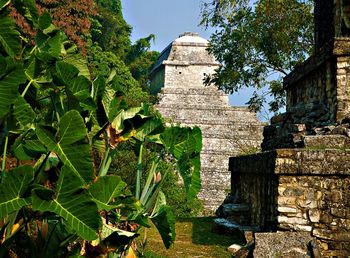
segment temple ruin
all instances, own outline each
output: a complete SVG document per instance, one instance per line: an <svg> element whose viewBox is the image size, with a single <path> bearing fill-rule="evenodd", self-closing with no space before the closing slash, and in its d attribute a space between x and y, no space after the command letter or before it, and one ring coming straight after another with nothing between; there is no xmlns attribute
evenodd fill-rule
<svg viewBox="0 0 350 258"><path fill-rule="evenodd" d="M323 0L325 1L315 1L315 53L301 65L284 78L284 87L287 93L287 108L284 114L273 117L270 125L264 128L263 152L259 154L230 158L230 168L232 179L231 194L217 212L221 218L216 221L219 226L265 233L255 233L256 247L254 257L285 257L287 249L294 253L286 257L350 257L350 37L350 1ZM287 243L291 243L295 240L304 237L302 242L306 251L282 247L269 247L269 256L261 255L268 250L260 247L263 241L270 243L288 233ZM316 239L315 244L308 248L319 254L313 256L308 253L307 245L310 239Z"/></svg>
<svg viewBox="0 0 350 258"><path fill-rule="evenodd" d="M201 173L202 189L198 197L204 201L205 214L212 214L219 206L225 198L230 189L230 174L228 170L228 161L230 156L234 156L259 146L262 140L262 134L263 124L257 120L256 114L251 112L245 107L231 107L228 103L228 96L214 86L204 86L204 80L208 75L212 75L219 64L208 52L209 42L201 37L196 33L184 33L162 51L152 72L151 88L152 94L158 94L159 100L157 107L161 114L168 119L170 123L186 126L197 126L201 128L203 137L203 148L201 154Z"/></svg>

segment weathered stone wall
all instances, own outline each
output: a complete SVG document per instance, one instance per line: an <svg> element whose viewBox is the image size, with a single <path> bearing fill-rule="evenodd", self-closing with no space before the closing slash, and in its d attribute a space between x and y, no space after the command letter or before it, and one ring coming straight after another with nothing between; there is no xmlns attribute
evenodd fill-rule
<svg viewBox="0 0 350 258"><path fill-rule="evenodd" d="M323 253L326 257L347 257L350 253L350 158L350 150L332 149L317 150L303 149L281 149L248 156L230 159L230 169L232 173L232 193L240 196L242 202L251 204L251 225L259 226L264 230L292 230L309 232L318 239Z"/></svg>
<svg viewBox="0 0 350 258"><path fill-rule="evenodd" d="M292 73L285 77L284 83L287 93L287 113L285 122L300 124L311 124L315 126L326 125L332 123L340 123L342 120L350 118L350 100L349 96L350 76L350 58L349 56L350 50L343 50L349 48L350 42L348 38L340 38L335 40L329 45L327 45L315 55L311 57L302 65L296 68Z"/></svg>
<svg viewBox="0 0 350 258"><path fill-rule="evenodd" d="M195 87L203 87L203 83L206 76L214 74L217 66L205 65L198 65L191 63L191 65L176 65L172 64L165 67L165 84L168 87L184 87L188 88Z"/></svg>
<svg viewBox="0 0 350 258"><path fill-rule="evenodd" d="M329 123L330 120L334 123L337 111L336 106L332 103L336 103L337 94L334 75L335 73L335 64L329 59L321 64L320 66L310 71L307 77L304 77L296 83L291 80L295 80L298 78L285 78L285 85L287 85L287 110L291 115L291 122L300 124L311 123ZM309 60L312 66L314 60ZM304 71L308 69L305 64ZM300 71L296 75L301 76Z"/></svg>
<svg viewBox="0 0 350 258"><path fill-rule="evenodd" d="M344 119L350 120L350 56L341 56L337 57L337 69L336 73L337 89L337 94L336 92L337 98L338 107L337 110L336 119L337 121L341 121Z"/></svg>

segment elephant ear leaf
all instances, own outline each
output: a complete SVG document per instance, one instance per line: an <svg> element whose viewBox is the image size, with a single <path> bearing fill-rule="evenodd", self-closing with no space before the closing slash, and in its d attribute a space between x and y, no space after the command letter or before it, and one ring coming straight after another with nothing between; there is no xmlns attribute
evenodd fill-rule
<svg viewBox="0 0 350 258"><path fill-rule="evenodd" d="M37 195L33 194L32 206L34 210L47 211L55 213L64 219L64 223L71 229L76 232L77 235L86 240L95 240L98 236L98 230L101 225L101 219L96 204L91 199L87 191L83 189L83 186L80 179L73 173L69 167L64 166L60 173L56 188L55 194L52 200L47 200L39 198Z"/></svg>
<svg viewBox="0 0 350 258"><path fill-rule="evenodd" d="M23 83L27 80L21 67L16 67L15 69L9 72L0 80L0 118L1 118L6 115L9 111L11 106L19 95L18 88L19 84Z"/></svg>
<svg viewBox="0 0 350 258"><path fill-rule="evenodd" d="M113 198L117 197L124 192L125 186L126 188L126 183L122 181L120 177L118 176L103 176L98 179L89 189L90 192L93 197L93 199L96 203L98 207L99 210L103 209L107 211L109 211L114 208L116 206L112 204Z"/></svg>
<svg viewBox="0 0 350 258"><path fill-rule="evenodd" d="M170 248L170 247L173 243L175 240L176 235L175 230L175 217L170 207L166 205L163 205L159 208L156 216L151 218L151 220L156 227L162 238L164 244L166 248Z"/></svg>
<svg viewBox="0 0 350 258"><path fill-rule="evenodd" d="M14 103L14 112L15 116L19 123L23 126L25 126L32 123L36 115L32 108L26 101L22 96L18 96Z"/></svg>
<svg viewBox="0 0 350 258"><path fill-rule="evenodd" d="M7 16L0 16L0 45L5 51L9 56L13 58L19 53L21 44L20 43L20 34L16 29L16 25L14 21L11 17ZM6 4L7 3L2 3L2 4Z"/></svg>
<svg viewBox="0 0 350 258"><path fill-rule="evenodd" d="M23 198L23 194L27 191L29 185L33 179L34 175L33 168L29 166L22 166L8 172L0 185L0 218L4 218L7 215L22 208L24 206L29 204L27 199Z"/></svg>
<svg viewBox="0 0 350 258"><path fill-rule="evenodd" d="M78 111L74 110L68 112L61 118L56 136L53 136L46 128L38 126L36 132L39 139L50 151L56 153L62 162L72 170L81 181L86 185L92 180L93 174L93 165L90 153L90 148L89 144L84 142L87 132L84 122Z"/></svg>
<svg viewBox="0 0 350 258"><path fill-rule="evenodd" d="M201 165L200 162L200 154L202 146L202 138L201 131L198 127L190 128L175 127L166 128L161 135L161 140L166 149L177 159L177 168L182 178L183 178L188 200L192 200L198 193L201 187L200 174Z"/></svg>

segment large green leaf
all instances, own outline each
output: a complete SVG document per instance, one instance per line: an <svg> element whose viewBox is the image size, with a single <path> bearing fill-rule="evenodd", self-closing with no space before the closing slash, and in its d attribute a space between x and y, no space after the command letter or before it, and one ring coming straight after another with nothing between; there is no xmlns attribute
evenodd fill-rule
<svg viewBox="0 0 350 258"><path fill-rule="evenodd" d="M54 212L55 213L64 219L64 223L81 237L86 240L95 240L98 236L98 230L101 224L101 218L98 212L97 206L91 199L87 191L83 189L83 186L80 179L72 172L68 166L64 166L60 173L58 181L56 186L55 195L52 200L47 200L39 198L36 194L33 194L32 200L32 205L34 210Z"/></svg>
<svg viewBox="0 0 350 258"><path fill-rule="evenodd" d="M152 136L160 130L164 128L161 119L156 118L152 118L152 119L147 120L144 124L136 129L136 133L134 136L134 138L138 139L140 141L145 141L145 138L149 139L148 138L150 137L153 141Z"/></svg>
<svg viewBox="0 0 350 258"><path fill-rule="evenodd" d="M40 141L51 151L57 154L64 164L70 168L85 185L91 181L93 177L93 165L90 153L90 145L84 141L87 135L87 131L83 119L76 110L73 110L68 112L62 117L58 126L58 130L55 136L45 127L37 126L36 133Z"/></svg>
<svg viewBox="0 0 350 258"><path fill-rule="evenodd" d="M0 0L0 11L2 9L10 3L10 0Z"/></svg>
<svg viewBox="0 0 350 258"><path fill-rule="evenodd" d="M104 177L99 177L97 181L88 189L93 197L93 199L97 205L99 210L103 209L107 211L109 211L117 206L113 204L113 198L115 198L119 196L123 193L126 186L126 183L122 181L120 177L118 176L102 176Z"/></svg>
<svg viewBox="0 0 350 258"><path fill-rule="evenodd" d="M21 47L19 33L16 29L16 25L14 21L11 17L7 16L0 16L0 46L5 50L7 54L13 58L15 57L20 50L20 45Z"/></svg>
<svg viewBox="0 0 350 258"><path fill-rule="evenodd" d="M135 117L142 109L142 107L133 107L125 110L121 110L118 114L113 120L111 124L111 127L115 129L117 133L119 133L123 131L124 127L124 121Z"/></svg>
<svg viewBox="0 0 350 258"><path fill-rule="evenodd" d="M34 119L36 116L36 115L32 108L26 101L22 96L18 96L14 104L14 113L15 117L19 123L23 126L33 123Z"/></svg>
<svg viewBox="0 0 350 258"><path fill-rule="evenodd" d="M177 160L177 167L180 174L183 179L185 184L185 188L187 192L187 199L189 200L193 200L197 195L201 188L200 171L201 166L200 165L200 158L199 156L191 157L187 155L183 155L180 159Z"/></svg>
<svg viewBox="0 0 350 258"><path fill-rule="evenodd" d="M15 145L13 145L13 151L17 159L22 160L28 160L40 157L40 155L47 152L47 150L43 144L38 140L32 140L28 139L24 140L22 139L18 139L17 138L18 142L16 141Z"/></svg>
<svg viewBox="0 0 350 258"><path fill-rule="evenodd" d="M159 210L157 216L151 218L151 220L156 227L160 234L162 238L164 244L166 248L170 248L170 247L173 243L175 240L176 235L175 230L175 217L173 213L171 208L168 206L164 205L159 208Z"/></svg>
<svg viewBox="0 0 350 258"><path fill-rule="evenodd" d="M7 215L22 208L24 206L29 204L28 200L22 197L26 191L34 176L33 168L29 166L21 166L5 174L6 175L0 185L0 218L4 218Z"/></svg>
<svg viewBox="0 0 350 258"><path fill-rule="evenodd" d="M200 189L201 185L200 178L200 153L202 146L202 138L200 129L198 127L192 128L171 127L166 129L161 135L161 140L164 145L169 152L177 159L177 167L184 182L185 188L187 192L187 198L190 200L194 198L198 193Z"/></svg>
<svg viewBox="0 0 350 258"><path fill-rule="evenodd" d="M137 236L136 233L131 232L119 229L120 228L109 226L111 225L103 224L102 230L101 233L101 240L103 240L112 235L112 234L116 234L119 236L123 236L129 238L133 238Z"/></svg>
<svg viewBox="0 0 350 258"><path fill-rule="evenodd" d="M78 75L79 71L75 66L64 62L60 61L56 63L56 68L57 74L61 80L66 84L64 85L69 85L73 83L73 81L77 75Z"/></svg>
<svg viewBox="0 0 350 258"><path fill-rule="evenodd" d="M87 63L86 58L82 57L81 55L77 53L72 53L74 54L68 54L64 56L63 57L64 62L68 63L75 66L79 71L79 75L83 76L90 80L90 74Z"/></svg>
<svg viewBox="0 0 350 258"><path fill-rule="evenodd" d="M44 84L52 82L52 78L50 73L45 70L43 71L41 66L39 64L40 62L36 59L34 59L28 66L25 70L24 72L27 78L35 87L39 89L41 87L40 84Z"/></svg>
<svg viewBox="0 0 350 258"><path fill-rule="evenodd" d="M8 73L4 78L0 80L0 118L7 114L9 110L11 105L16 99L19 94L18 89L19 84L24 83L25 81L25 77L23 71L21 67L17 67L17 68Z"/></svg>

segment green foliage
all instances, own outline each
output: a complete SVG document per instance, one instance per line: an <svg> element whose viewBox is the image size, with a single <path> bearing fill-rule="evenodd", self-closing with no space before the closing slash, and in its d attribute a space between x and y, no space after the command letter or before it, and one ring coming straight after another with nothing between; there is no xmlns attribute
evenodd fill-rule
<svg viewBox="0 0 350 258"><path fill-rule="evenodd" d="M32 208L33 210L53 212L60 216L63 220L63 223L67 225L71 229L75 231L77 235L86 240L95 240L98 236L98 231L102 223L100 215L99 215L96 203L92 200L88 192L84 190L83 185L79 177L75 175L71 169L64 165L60 172L59 178L57 182L54 196L51 199L47 194L50 190L45 188L39 187L37 193L35 188L32 198Z"/></svg>
<svg viewBox="0 0 350 258"><path fill-rule="evenodd" d="M121 92L125 95L127 104L130 106L138 106L142 103L146 103L149 102L150 96L148 93L142 90L138 82L132 75L129 69L121 59L111 52L107 51L103 51L103 49L95 43L89 46L88 51L88 56L90 68L95 78L101 76L107 80L113 73L113 76L110 83L113 88Z"/></svg>
<svg viewBox="0 0 350 258"><path fill-rule="evenodd" d="M109 51L113 52L116 56L122 60L124 60L126 56L130 49L131 44L130 37L131 32L131 28L126 22L123 17L122 13L121 4L120 0L111 1L109 0L96 0L97 8L97 14L95 18L97 22L93 23L92 34L92 38L93 42L97 42L100 47L105 51Z"/></svg>
<svg viewBox="0 0 350 258"><path fill-rule="evenodd" d="M174 226L175 220L161 190L161 174L157 170L159 159L153 160L149 171L142 170L142 152L140 150L136 181L136 193L133 194L119 177L108 174L112 158L116 155L116 147L122 142L130 141L141 149L151 147L157 150L159 155L170 155L175 158L180 174L184 176L184 183L188 199L192 199L199 192L200 183L198 162L201 145L201 136L198 128L174 128L176 139L164 125L161 119L152 112L147 104L130 108L125 101L122 92L123 85L117 70L111 69L110 74L105 76L100 73L96 78L90 75L86 62L66 36L53 25L48 14L39 15L34 14L25 16L33 24L36 34L34 46L25 42L17 48L21 55L1 44L0 57L2 69L0 73L0 85L11 85L11 87L0 87L0 93L12 99L4 99L0 115L2 166L0 189L1 240L0 247L0 256L6 256L10 251L20 256L30 253L30 257L47 257L49 253L56 253L66 257L83 253L88 257L99 255L104 256L111 253L124 255L142 226L148 227L151 221L156 225L167 248L173 243L175 236ZM33 166L20 166L12 170L8 164L15 164L20 160ZM27 1L29 15L36 11L34 3ZM12 21L9 34L19 36ZM148 174L146 182L142 182L142 174ZM0 12L0 19L7 16L6 12ZM0 24L0 30L4 30L5 24Z"/></svg>
<svg viewBox="0 0 350 258"><path fill-rule="evenodd" d="M203 209L201 202L196 198L190 201L187 199L185 186L181 182L173 160L164 160L162 159L158 161L157 171L161 172L162 180L161 188L166 197L166 202L173 210L175 217L179 218L192 217L196 216ZM127 183L130 190L135 191L136 174L129 172L132 171L136 171L137 167L138 151L136 147L128 142L122 142L117 148L116 154L113 159L109 173L118 175ZM157 159L158 154L157 154L156 150L148 149L144 149L142 162L144 171L149 171L152 165L152 161ZM145 183L147 175L143 173L142 179Z"/></svg>
<svg viewBox="0 0 350 258"><path fill-rule="evenodd" d="M140 84L141 88L145 90L149 90L149 75L153 66L155 63L159 54L157 51L150 51L151 41L155 39L155 37L152 33L151 35L145 38L141 38L132 45L130 50L126 58L126 62L133 76Z"/></svg>
<svg viewBox="0 0 350 258"><path fill-rule="evenodd" d="M268 93L275 98L270 104L270 110L277 111L284 103L284 92L282 88L282 77L288 73L291 69L305 60L311 54L313 46L313 1L307 0L296 0L278 1L262 0L251 2L246 0L238 1L227 0L223 1L215 0L204 6L202 24L206 26L213 26L217 28L216 32L211 36L211 51L222 65L213 78L208 78L208 82L216 83L222 89L230 93L238 90L243 87L253 87L257 90L268 87ZM249 102L252 108L256 110L260 109L265 100L265 95L259 95L256 91Z"/></svg>
<svg viewBox="0 0 350 258"><path fill-rule="evenodd" d="M103 0L97 0L97 15L93 20L91 31L92 36L89 51L90 67L93 74L98 75L109 76L112 67L118 67L116 70L118 74L116 83L120 85L125 94L128 105L137 106L144 102L150 103L152 101L149 92L149 75L151 68L156 60L158 55L157 51L150 51L150 42L154 39L154 35L138 40L135 44L131 45L130 36L131 32L131 28L125 21L122 14L122 9L120 0L115 1Z"/></svg>
<svg viewBox="0 0 350 258"><path fill-rule="evenodd" d="M93 166L90 154L90 147L88 143L83 143L87 135L87 131L83 119L76 110L71 110L64 114L61 118L58 124L58 129L55 136L51 133L56 129L45 126L37 126L36 130L36 134L40 142L45 145L48 151L55 153L58 156L65 166L69 167L72 173L74 173L81 183L85 186L93 179Z"/></svg>
<svg viewBox="0 0 350 258"><path fill-rule="evenodd" d="M24 167L19 167L9 172L5 178L4 178L3 182L0 186L0 218L4 218L7 214L11 214L11 213L20 209L24 206L29 204L29 200L25 200L27 199L22 197L33 179L34 175L33 170L30 166L22 166Z"/></svg>

